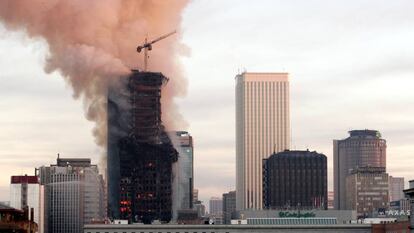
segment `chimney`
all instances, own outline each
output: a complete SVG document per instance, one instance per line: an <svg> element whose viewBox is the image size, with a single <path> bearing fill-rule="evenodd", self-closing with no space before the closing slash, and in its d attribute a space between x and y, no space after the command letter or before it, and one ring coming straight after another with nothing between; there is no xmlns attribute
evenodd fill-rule
<svg viewBox="0 0 414 233"><path fill-rule="evenodd" d="M30 208L30 221L33 222L34 222L34 208Z"/></svg>

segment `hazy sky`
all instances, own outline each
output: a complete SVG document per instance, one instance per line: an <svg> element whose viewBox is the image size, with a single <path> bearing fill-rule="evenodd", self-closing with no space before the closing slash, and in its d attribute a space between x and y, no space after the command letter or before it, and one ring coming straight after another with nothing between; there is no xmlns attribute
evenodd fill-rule
<svg viewBox="0 0 414 233"><path fill-rule="evenodd" d="M291 79L291 107L292 149L313 149L328 156L328 166L332 168L332 140L346 138L350 129L378 129L387 141L387 171L394 176L405 176L407 181L413 179L414 151L414 39L414 1L403 1L327 1L283 1L198 0L190 3L183 15L183 42L191 48L191 56L182 59L189 82L188 95L179 101L180 109L190 126L188 130L195 139L195 187L200 189L200 197L204 200L235 188L235 155L234 76L241 70L260 72L289 72ZM9 33L0 25L0 200L8 200L8 187L11 175L32 174L36 166L54 163L57 152L66 157L92 157L94 163L99 163L102 150L95 145L91 132L93 124L84 118L81 101L72 100L72 92L57 73L45 74L43 70L44 59L47 54L47 45L41 40L30 40L24 37L24 33ZM332 188L332 169L328 179Z"/></svg>

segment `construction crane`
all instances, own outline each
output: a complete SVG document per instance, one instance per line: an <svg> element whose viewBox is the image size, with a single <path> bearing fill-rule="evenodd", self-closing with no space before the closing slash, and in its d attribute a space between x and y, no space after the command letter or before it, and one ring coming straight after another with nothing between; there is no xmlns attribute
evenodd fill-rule
<svg viewBox="0 0 414 233"><path fill-rule="evenodd" d="M152 44L153 44L172 35L176 33L176 30L173 31L160 37L149 42L148 41L146 36L144 43L144 44L141 45L137 47L137 52L140 53L143 49L144 51L144 71L147 71L148 60L149 56L148 55L148 51L152 50Z"/></svg>

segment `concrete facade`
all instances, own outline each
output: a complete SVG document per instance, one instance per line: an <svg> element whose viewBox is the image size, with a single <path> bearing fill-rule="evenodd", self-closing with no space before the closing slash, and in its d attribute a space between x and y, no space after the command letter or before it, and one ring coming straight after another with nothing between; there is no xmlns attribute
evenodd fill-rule
<svg viewBox="0 0 414 233"><path fill-rule="evenodd" d="M404 199L404 191L403 193L404 187L404 177L396 177L390 176L389 179L389 201L397 201L403 199Z"/></svg>
<svg viewBox="0 0 414 233"><path fill-rule="evenodd" d="M58 158L57 163L49 166L43 166L39 168L39 175L40 183L43 187L44 197L44 233L78 233L83 231L83 225L96 221L101 221L106 218L106 214L104 192L104 182L102 176L99 175L97 165L92 165L89 159L64 159Z"/></svg>
<svg viewBox="0 0 414 233"><path fill-rule="evenodd" d="M409 189L404 190L404 193L408 198L410 202L410 212L413 213L414 213L414 180L410 180L409 183ZM410 219L411 231L409 232L414 233L414 217L413 217L411 218Z"/></svg>
<svg viewBox="0 0 414 233"><path fill-rule="evenodd" d="M16 209L23 210L26 206L30 210L32 207L34 210L34 220L39 226L40 222L40 207L41 209L40 202L40 185L37 176L29 176L25 175L23 176L12 176L10 186L10 206Z"/></svg>
<svg viewBox="0 0 414 233"><path fill-rule="evenodd" d="M349 132L350 136L346 139L333 141L334 183L334 209L346 209L346 178L351 170L360 167L370 166L371 167L386 167L386 141L381 138L381 134L375 130L353 130Z"/></svg>
<svg viewBox="0 0 414 233"><path fill-rule="evenodd" d="M236 100L236 161L236 205L238 210L249 209L262 209L263 204L262 185L262 160L268 157L271 153L282 151L290 147L289 81L288 73L245 73L236 76L235 98Z"/></svg>
<svg viewBox="0 0 414 233"><path fill-rule="evenodd" d="M211 199L209 201L209 214L218 215L220 215L222 213L223 209L223 200L218 197L211 197Z"/></svg>
<svg viewBox="0 0 414 233"><path fill-rule="evenodd" d="M122 233L191 233L265 233L300 233L321 232L325 233L329 232L342 233L371 233L371 224L339 225L285 225L281 226L277 225L125 225L119 224L121 225L86 225L84 229L84 233Z"/></svg>
<svg viewBox="0 0 414 233"><path fill-rule="evenodd" d="M355 169L347 176L346 181L347 192L346 199L346 204L345 209L351 209L356 210L359 217L372 217L374 211L376 212L384 210L388 208L388 199L389 201L388 192L388 175L385 171L385 168L380 168L365 167L361 168Z"/></svg>
<svg viewBox="0 0 414 233"><path fill-rule="evenodd" d="M233 212L237 211L236 210L236 193L235 191L231 191L231 192L223 194L223 223L226 224L230 224L232 218Z"/></svg>

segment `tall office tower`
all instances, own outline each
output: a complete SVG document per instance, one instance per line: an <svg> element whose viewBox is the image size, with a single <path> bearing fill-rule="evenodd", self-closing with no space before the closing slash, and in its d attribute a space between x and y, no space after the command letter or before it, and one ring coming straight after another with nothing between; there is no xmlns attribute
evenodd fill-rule
<svg viewBox="0 0 414 233"><path fill-rule="evenodd" d="M389 179L389 201L398 201L405 198L403 190L404 190L404 177L396 177L390 176Z"/></svg>
<svg viewBox="0 0 414 233"><path fill-rule="evenodd" d="M177 162L173 164L173 184L172 191L173 199L172 203L173 215L173 219L177 219L177 214L179 210L188 210L193 208L193 169L194 165L193 158L193 140L189 133L184 131L176 131L174 132L168 133L174 146L178 153L178 158Z"/></svg>
<svg viewBox="0 0 414 233"><path fill-rule="evenodd" d="M163 222L170 222L172 215L172 164L178 160L178 153L174 148L165 130L161 120L161 87L167 83L168 79L160 73L150 72L140 72L133 69L129 77L120 78L119 86L108 89L108 154L107 158L108 170L108 190L109 214L112 219L125 219L133 222L150 223L154 220L159 220Z"/></svg>
<svg viewBox="0 0 414 233"><path fill-rule="evenodd" d="M224 193L223 196L223 223L226 224L231 224L231 221L233 214L236 210L236 193L235 191L231 191L227 193Z"/></svg>
<svg viewBox="0 0 414 233"><path fill-rule="evenodd" d="M373 211L377 211L381 210L383 211L388 208L388 175L385 171L385 167L360 167L355 169L351 170L350 175L347 176L346 181L347 190L346 197L345 209L356 210L358 217L373 217Z"/></svg>
<svg viewBox="0 0 414 233"><path fill-rule="evenodd" d="M222 214L223 202L219 197L211 197L209 201L209 214L214 215L218 215Z"/></svg>
<svg viewBox="0 0 414 233"><path fill-rule="evenodd" d="M286 151L271 155L268 159L263 160L263 191L264 208L269 209L327 209L327 157L316 152L304 151Z"/></svg>
<svg viewBox="0 0 414 233"><path fill-rule="evenodd" d="M236 174L236 205L238 210L249 209L261 209L263 201L262 196L262 160L268 157L271 153L283 151L290 148L290 125L289 102L289 79L287 73L243 73L236 76Z"/></svg>
<svg viewBox="0 0 414 233"><path fill-rule="evenodd" d="M103 221L106 217L105 209L104 184L103 177L99 175L97 165L92 165L90 159L70 158L63 159L58 157L57 164L47 166L43 166L38 169L40 183L44 188L44 233L76 233L83 232L83 225L91 223L92 220L99 221Z"/></svg>
<svg viewBox="0 0 414 233"><path fill-rule="evenodd" d="M386 141L381 138L381 134L375 130L353 130L349 132L350 136L346 139L333 141L333 154L334 158L333 162L334 176L334 205L335 209L345 209L346 197L346 178L350 173L351 170L359 167L364 167L368 166L373 167L386 167Z"/></svg>
<svg viewBox="0 0 414 233"><path fill-rule="evenodd" d="M34 210L34 222L40 225L40 185L37 176L31 176L26 175L22 176L11 176L10 193L10 206L14 208L22 210L26 207L29 211L32 207Z"/></svg>

